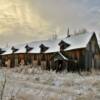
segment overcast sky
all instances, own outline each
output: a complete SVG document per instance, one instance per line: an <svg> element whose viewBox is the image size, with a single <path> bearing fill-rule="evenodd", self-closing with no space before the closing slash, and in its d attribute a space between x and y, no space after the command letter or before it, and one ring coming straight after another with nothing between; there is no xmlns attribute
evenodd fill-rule
<svg viewBox="0 0 100 100"><path fill-rule="evenodd" d="M65 36L67 32L67 29L69 26L70 32L72 35L74 31L84 28L88 29L90 31L95 31L99 33L100 33L100 0L0 0L0 45L3 46L7 45L20 43L35 40L47 39L51 37L54 33L58 34L59 37L64 36Z"/></svg>

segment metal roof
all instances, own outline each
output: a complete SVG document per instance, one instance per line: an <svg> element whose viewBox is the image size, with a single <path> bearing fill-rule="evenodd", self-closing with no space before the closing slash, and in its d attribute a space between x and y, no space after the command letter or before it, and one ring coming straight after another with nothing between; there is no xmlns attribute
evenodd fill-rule
<svg viewBox="0 0 100 100"><path fill-rule="evenodd" d="M55 40L51 40L39 41L29 43L30 46L34 48L28 53L40 53L40 47L38 47L42 44L43 44L49 48L44 52L46 53L50 53L59 51L59 47L60 48L58 44L60 41L59 39Z"/></svg>
<svg viewBox="0 0 100 100"><path fill-rule="evenodd" d="M2 54L0 55L8 55L13 53L11 49L7 49L6 52L5 52Z"/></svg>
<svg viewBox="0 0 100 100"><path fill-rule="evenodd" d="M59 44L61 41L62 40L71 45L64 50L67 51L76 49L85 48L90 40L93 34L94 33L83 33L85 34L74 35L70 35L72 36L61 39L51 40L37 41L27 43L27 44L23 44L14 46L14 47L20 49L16 52L14 52L18 54L19 53L26 53L26 50L25 45L29 44L28 45L31 47L32 47L34 48L30 51L28 52L31 53L40 53L40 45L43 44L49 48L43 53L48 53L59 52L60 51L60 47ZM12 52L11 48L9 49L7 49L5 53L2 54L4 55L11 54Z"/></svg>
<svg viewBox="0 0 100 100"><path fill-rule="evenodd" d="M83 33L85 34L75 35L74 35L64 39L64 41L70 44L70 46L64 50L67 51L76 49L85 48L90 40L93 34L94 33Z"/></svg>
<svg viewBox="0 0 100 100"><path fill-rule="evenodd" d="M26 49L27 48L23 47L21 48L16 52L15 53L15 54L22 53L26 53Z"/></svg>

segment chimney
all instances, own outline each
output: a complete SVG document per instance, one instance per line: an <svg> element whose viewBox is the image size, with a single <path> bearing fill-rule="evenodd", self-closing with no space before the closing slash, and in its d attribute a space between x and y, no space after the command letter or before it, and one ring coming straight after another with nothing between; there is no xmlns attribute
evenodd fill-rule
<svg viewBox="0 0 100 100"><path fill-rule="evenodd" d="M67 37L70 37L69 29L68 27L67 33Z"/></svg>

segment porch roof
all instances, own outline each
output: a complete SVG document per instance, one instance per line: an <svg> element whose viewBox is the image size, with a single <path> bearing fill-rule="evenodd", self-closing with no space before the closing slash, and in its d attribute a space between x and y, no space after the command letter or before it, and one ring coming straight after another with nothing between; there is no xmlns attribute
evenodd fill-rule
<svg viewBox="0 0 100 100"><path fill-rule="evenodd" d="M66 61L70 60L61 53L62 52L58 52L55 54L54 61L60 60L64 60Z"/></svg>

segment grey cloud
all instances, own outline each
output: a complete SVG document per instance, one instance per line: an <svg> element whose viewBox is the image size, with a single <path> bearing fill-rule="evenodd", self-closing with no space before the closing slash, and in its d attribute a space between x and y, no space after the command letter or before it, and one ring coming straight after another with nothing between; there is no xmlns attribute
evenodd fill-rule
<svg viewBox="0 0 100 100"><path fill-rule="evenodd" d="M0 29L5 29L5 31L0 31L0 41L4 40L3 44L4 43L7 43L7 41L13 42L22 42L29 41L37 39L46 39L50 37L53 33L57 32L57 33L60 37L62 34L65 35L67 31L67 28L70 27L71 32L78 29L82 28L86 28L92 30L99 30L100 22L99 24L100 14L100 9L99 4L100 6L100 1L98 0L13 0L16 2L12 2L18 5L16 6L19 7L19 4L21 8L18 8L17 13L19 14L18 16L11 10L14 10L14 8L10 9L11 14L8 16L8 12L7 11L9 9L4 9L3 13L3 16L6 15L5 17L7 17L12 16L16 19L9 22L2 22L2 25L0 25ZM6 18L4 18L4 20L9 20ZM10 1L11 0L7 0L9 3ZM7 6L6 2L6 0L5 0L5 3ZM2 12L1 9L0 11ZM37 16L32 16L35 15ZM5 13L4 12L5 11L6 11ZM2 37L4 38L1 38Z"/></svg>

